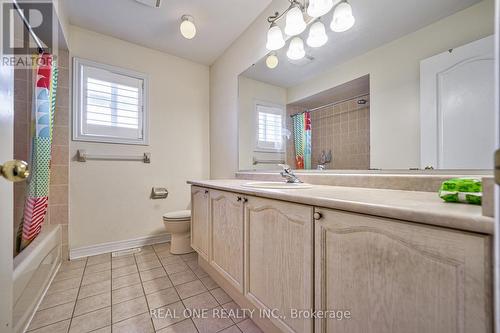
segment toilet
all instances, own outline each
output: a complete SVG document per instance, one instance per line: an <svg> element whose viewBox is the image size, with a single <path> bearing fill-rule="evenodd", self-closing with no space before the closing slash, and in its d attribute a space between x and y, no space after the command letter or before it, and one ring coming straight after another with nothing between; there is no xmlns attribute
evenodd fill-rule
<svg viewBox="0 0 500 333"><path fill-rule="evenodd" d="M171 241L170 252L173 254L184 254L194 252L190 245L190 234L191 214L191 210L182 210L180 211L175 211L166 213L163 217L164 224L167 232L171 234Z"/></svg>

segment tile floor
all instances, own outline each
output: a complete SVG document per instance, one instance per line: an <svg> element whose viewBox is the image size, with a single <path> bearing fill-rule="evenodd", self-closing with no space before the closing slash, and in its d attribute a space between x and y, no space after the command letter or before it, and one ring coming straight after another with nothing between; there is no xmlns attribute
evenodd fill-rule
<svg viewBox="0 0 500 333"><path fill-rule="evenodd" d="M197 263L197 254L173 255L169 252L169 243L143 247L141 253L113 258L109 253L63 263L41 304L30 325L28 332L73 333L94 332L98 333L113 332L147 333L151 332L172 333L211 333L215 332L232 333L248 333L261 332L251 319L242 316L237 305L207 274ZM200 318L200 309L208 309L208 315ZM156 318L150 314L157 313ZM228 311L222 316L224 309Z"/></svg>

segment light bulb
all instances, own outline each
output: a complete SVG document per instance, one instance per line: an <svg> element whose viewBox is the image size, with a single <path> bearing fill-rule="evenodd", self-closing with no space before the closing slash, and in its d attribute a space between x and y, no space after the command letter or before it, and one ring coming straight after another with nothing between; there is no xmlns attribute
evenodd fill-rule
<svg viewBox="0 0 500 333"><path fill-rule="evenodd" d="M306 28L306 23L305 23L302 11L297 4L293 6L286 15L285 33L290 36L294 36L299 34L303 32Z"/></svg>
<svg viewBox="0 0 500 333"><path fill-rule="evenodd" d="M279 60L277 56L273 53L271 53L266 59L266 66L271 69L273 69L277 67L279 63Z"/></svg>
<svg viewBox="0 0 500 333"><path fill-rule="evenodd" d="M266 48L271 51L277 50L282 48L285 44L285 41L281 30L280 27L273 23L269 29L267 35L267 39Z"/></svg>
<svg viewBox="0 0 500 333"><path fill-rule="evenodd" d="M332 9L333 5L333 0L309 0L309 4L307 10L307 14L312 17L314 18L319 17L327 13Z"/></svg>
<svg viewBox="0 0 500 333"><path fill-rule="evenodd" d="M302 59L305 55L304 45L302 39L299 37L294 37L290 42L289 48L287 52L287 57L292 60L297 60Z"/></svg>
<svg viewBox="0 0 500 333"><path fill-rule="evenodd" d="M339 32L343 32L348 30L355 24L355 19L352 13L352 8L350 4L345 1L337 5L334 11L333 18L330 27L332 31Z"/></svg>
<svg viewBox="0 0 500 333"><path fill-rule="evenodd" d="M180 31L183 37L187 39L191 39L195 37L197 31L192 17L188 15L183 15L181 19Z"/></svg>
<svg viewBox="0 0 500 333"><path fill-rule="evenodd" d="M307 40L307 45L314 48L320 47L324 45L328 40L328 35L327 37L325 27L323 23L319 21L317 21L310 27L309 34Z"/></svg>

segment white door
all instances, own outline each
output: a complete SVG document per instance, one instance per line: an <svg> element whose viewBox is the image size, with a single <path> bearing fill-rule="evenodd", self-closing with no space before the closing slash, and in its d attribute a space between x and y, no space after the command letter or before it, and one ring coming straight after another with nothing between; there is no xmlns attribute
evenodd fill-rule
<svg viewBox="0 0 500 333"><path fill-rule="evenodd" d="M12 325L12 310L13 304L12 285L13 263L13 188L12 183L0 176L0 332L10 332ZM0 164L13 159L13 88L14 88L12 67L4 66L0 66Z"/></svg>
<svg viewBox="0 0 500 333"><path fill-rule="evenodd" d="M440 169L491 169L495 143L494 80L494 40L493 35L437 55L422 61L420 66L421 96L420 112L421 116L421 168L430 166Z"/></svg>

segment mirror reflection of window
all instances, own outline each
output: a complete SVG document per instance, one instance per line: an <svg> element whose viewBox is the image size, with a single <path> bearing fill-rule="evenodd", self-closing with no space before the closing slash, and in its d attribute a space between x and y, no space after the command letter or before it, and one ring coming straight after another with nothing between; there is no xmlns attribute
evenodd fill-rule
<svg viewBox="0 0 500 333"><path fill-rule="evenodd" d="M283 146L284 148L282 131L283 125L283 109L279 107L275 106L256 104L255 110L257 115L257 141L256 150L262 150L283 151Z"/></svg>

